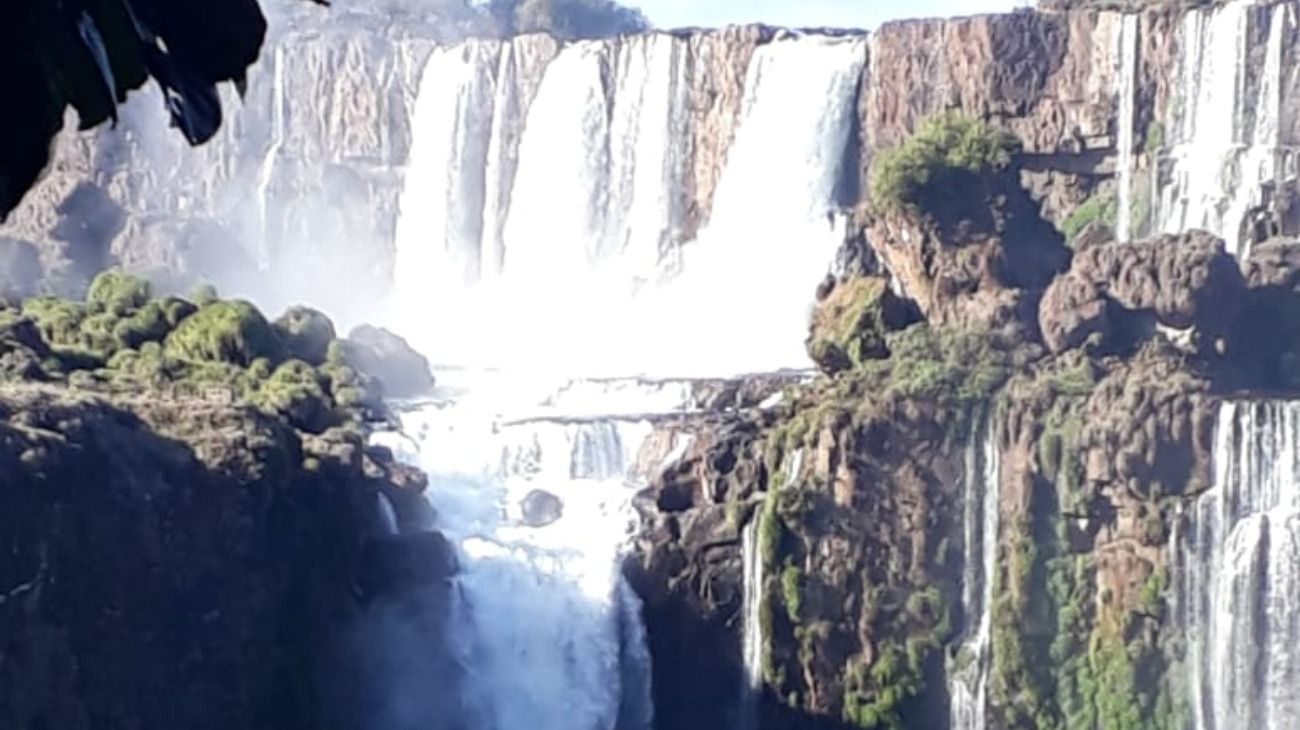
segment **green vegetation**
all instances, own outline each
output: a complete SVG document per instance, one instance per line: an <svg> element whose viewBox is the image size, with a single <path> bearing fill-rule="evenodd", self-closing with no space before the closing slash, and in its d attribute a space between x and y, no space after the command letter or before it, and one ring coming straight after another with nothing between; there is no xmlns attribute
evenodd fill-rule
<svg viewBox="0 0 1300 730"><path fill-rule="evenodd" d="M1116 224L1118 212L1118 204L1113 193L1108 192L1096 194L1086 200L1068 216L1061 226L1061 230L1067 242L1072 243L1089 224L1099 223L1113 230Z"/></svg>
<svg viewBox="0 0 1300 730"><path fill-rule="evenodd" d="M151 288L146 280L115 270L108 270L97 275L91 283L86 298L90 305L100 305L105 309L116 314L121 314L144 306L151 297Z"/></svg>
<svg viewBox="0 0 1300 730"><path fill-rule="evenodd" d="M846 668L842 712L844 721L865 730L902 730L907 727L902 716L905 703L920 696L926 689L926 664L940 652L951 633L950 615L945 601L938 588L931 586L906 595L901 607L883 610L877 616L882 635L889 638L876 646L878 657L869 667L858 658L851 658Z"/></svg>
<svg viewBox="0 0 1300 730"><path fill-rule="evenodd" d="M936 195L959 195L966 178L975 178L1007 168L1017 147L1014 138L980 120L951 112L933 117L922 124L913 135L898 147L881 152L873 165L871 179L871 202L882 208L916 207Z"/></svg>
<svg viewBox="0 0 1300 730"><path fill-rule="evenodd" d="M901 705L905 699L918 693L921 687L915 677L906 671L902 654L895 646L885 646L874 663L868 667L852 661L846 671L843 704L843 720L865 730L905 730L906 726L900 714Z"/></svg>
<svg viewBox="0 0 1300 730"><path fill-rule="evenodd" d="M250 303L237 300L222 300L203 305L192 315L184 320L166 339L164 348L168 356L183 360L217 362L246 366L263 357L279 363L286 357L286 347L260 312Z"/></svg>
<svg viewBox="0 0 1300 730"><path fill-rule="evenodd" d="M1160 153L1163 149L1165 142L1165 130L1163 124L1158 121L1154 121L1147 127L1144 145L1144 150L1149 156L1154 156Z"/></svg>
<svg viewBox="0 0 1300 730"><path fill-rule="evenodd" d="M1010 359L1003 344L987 333L973 331L937 330L925 325L916 325L901 332L891 334L887 339L891 355L888 360L870 362L866 368L868 374L883 383L888 390L904 397L927 400L946 406L964 405L989 399L1010 375Z"/></svg>
<svg viewBox="0 0 1300 730"><path fill-rule="evenodd" d="M800 622L801 608L801 593L803 582L803 575L799 568L788 562L782 571L780 579L783 599L790 622L796 625Z"/></svg>
<svg viewBox="0 0 1300 730"><path fill-rule="evenodd" d="M183 392L196 396L217 396L256 407L309 433L384 415L383 385L363 364L394 370L389 356L400 359L399 374L409 382L433 382L426 365L417 353L403 352L401 339L373 328L367 335L384 349L334 338L334 327L322 313L300 307L291 310L273 326L249 302L209 299L200 307L180 297L150 298L149 283L118 271L107 271L95 278L84 302L50 297L30 298L14 308L0 303L0 380L66 381L79 387L108 392Z"/></svg>

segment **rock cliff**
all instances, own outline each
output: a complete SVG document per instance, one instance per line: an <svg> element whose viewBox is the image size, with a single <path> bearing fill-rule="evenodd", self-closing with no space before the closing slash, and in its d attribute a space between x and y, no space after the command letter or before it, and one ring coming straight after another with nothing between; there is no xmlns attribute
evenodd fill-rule
<svg viewBox="0 0 1300 730"><path fill-rule="evenodd" d="M194 304L173 298L153 335L168 342L133 343L157 359L117 344L107 363L71 335L88 336L97 325L74 325L80 306L103 327L108 319L137 324L156 304L143 283L111 272L96 278L89 301L29 300L23 310L0 308L0 492L7 507L0 516L0 636L0 725L16 728L186 727L191 728L349 728L395 702L392 669L366 653L375 644L440 638L455 562L453 548L428 528L423 502L424 476L365 444L363 422L374 412L365 400L340 397L363 376L332 369L339 387L313 388L255 364L239 375L240 346L268 348L278 329L291 344L308 340L301 315L271 326L251 307L238 322L198 321L229 302ZM435 672L447 688L455 687L455 671L433 652L397 672ZM439 715L436 692L418 712L431 721ZM393 505L398 524L388 524L383 503ZM136 329L106 326L128 340ZM218 350L202 351L199 343L225 343ZM202 323L211 339L195 338ZM333 339L332 325L316 332Z"/></svg>
<svg viewBox="0 0 1300 730"><path fill-rule="evenodd" d="M1039 176L1045 156L1086 158L1087 149L1066 150L1028 133L1006 174L983 169L971 195L919 195L894 205L874 199L858 213L863 233L846 241L843 273L820 288L808 343L822 377L787 390L784 402L685 427L696 435L690 453L655 479L641 502L648 523L628 568L646 598L649 637L655 653L662 728L691 727L685 718L705 706L716 723L746 716L745 673L759 671L759 727L1205 728L1204 716L1261 717L1255 699L1236 710L1222 704L1233 691L1208 684L1202 609L1198 540L1218 541L1199 505L1218 499L1239 442L1284 436L1261 416L1236 427L1231 414L1294 397L1293 244L1283 237L1259 240L1248 254L1213 233L1197 231L1118 243L1112 225L1092 225L1064 247L1060 228L1092 203L1072 194L1109 176L1101 167ZM956 65L961 54L997 44L999 22L1040 41L1020 80L1039 90L995 112L986 104L1015 85L968 95L961 86L933 108L968 107L1013 129L1054 96L1042 84L1067 62L1051 54L1053 33L1096 27L1106 15L1072 13L886 27L872 42L878 55L892 32L911 38L910 53L925 48L928 35L961 38L915 64ZM736 662L693 670L682 640L726 630ZM864 102L905 147L920 124L898 110L929 102L878 102L867 92ZM1243 587L1224 600L1259 601L1256 563L1232 565ZM924 169L930 148L917 147L903 171ZM762 639L756 660L740 649L754 630ZM1271 460L1241 479L1251 484L1271 473ZM1163 10L1142 15L1142 28L1160 27ZM1003 62L1020 47L1013 44L987 56ZM866 180L884 157L867 157Z"/></svg>

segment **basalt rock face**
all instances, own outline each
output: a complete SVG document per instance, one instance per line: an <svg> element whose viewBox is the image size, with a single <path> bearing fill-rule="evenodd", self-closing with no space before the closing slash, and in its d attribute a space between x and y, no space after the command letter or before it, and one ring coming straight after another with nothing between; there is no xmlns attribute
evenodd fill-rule
<svg viewBox="0 0 1300 730"><path fill-rule="evenodd" d="M83 371L63 378L45 364L57 357L30 319L7 320L0 345L6 359L29 357L29 368L6 367L0 391L0 532L6 544L0 560L0 724L14 728L353 728L399 702L398 680L412 675L433 678L448 694L427 693L425 703L402 707L435 725L456 693L457 669L438 649L451 601L450 580L456 569L453 547L429 528L422 474L394 462L389 452L367 448L361 430L334 428L319 434L300 433L284 418L196 390L94 385ZM430 649L398 669L384 650L415 640ZM381 502L392 504L401 534L395 534Z"/></svg>
<svg viewBox="0 0 1300 730"><path fill-rule="evenodd" d="M1216 340L1227 336L1245 299L1246 282L1236 261L1226 253L1222 241L1202 231L1180 236L1168 236L1128 245L1090 245L1074 257L1070 271L1053 282L1041 304L1040 322L1047 345L1056 353L1078 347L1093 338L1098 347L1112 350L1124 347L1123 338L1141 337L1142 318L1145 314L1147 328L1155 324L1186 331L1198 341L1192 346L1206 350L1214 349Z"/></svg>
<svg viewBox="0 0 1300 730"><path fill-rule="evenodd" d="M1023 183L1042 205L1044 217L1059 224L1100 186L1109 186L1117 169L1117 119L1121 64L1119 39L1123 20L1119 13L1082 11L1058 14L1025 12L939 21L909 21L885 24L871 39L871 73L864 75L860 100L864 143L861 169L868 170L874 151L896 145L930 116L950 109L999 122L1024 142ZM1167 77L1175 34L1164 14L1152 10L1147 22L1153 31L1143 37L1150 48L1137 72L1139 127L1144 129L1155 110L1165 108L1169 84Z"/></svg>
<svg viewBox="0 0 1300 730"><path fill-rule="evenodd" d="M1042 293L1053 277L1067 266L1071 254L1055 229L1041 218L1036 205L1010 175L998 175L970 191L961 190L961 200L946 200L923 212L914 208L892 208L865 215L864 239L906 296L915 302L928 321L939 326L973 328L989 330L1027 328L1026 336L1037 337L1032 314ZM968 215L971 205L979 209L977 215Z"/></svg>

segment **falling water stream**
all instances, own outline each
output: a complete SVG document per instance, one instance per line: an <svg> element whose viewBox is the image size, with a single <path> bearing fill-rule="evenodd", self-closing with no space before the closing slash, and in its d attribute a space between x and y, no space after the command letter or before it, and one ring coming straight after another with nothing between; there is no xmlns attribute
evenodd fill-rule
<svg viewBox="0 0 1300 730"><path fill-rule="evenodd" d="M866 46L863 38L789 34L758 47L749 63L734 132L706 225L686 241L685 166L691 153L686 89L693 45L673 34L649 34L612 41L564 44L533 80L520 76L521 41L472 42L432 52L415 110L412 156L397 229L395 324L433 358L459 366L443 374L438 401L406 410L401 436L386 437L398 454L427 471L438 526L460 549L455 650L468 675L466 712L477 730L647 730L652 718L649 663L639 604L620 573L621 558L638 522L630 499L646 482L637 458L653 428L647 418L691 408L690 387L678 376L719 376L806 365L801 342L815 284L827 271L844 231L836 218ZM540 523L527 513L530 496L542 492L563 508ZM763 338L734 323L741 319L764 324ZM755 625L746 636L745 657L751 669ZM747 597L761 585L760 574L746 581ZM748 532L748 564L759 571Z"/></svg>

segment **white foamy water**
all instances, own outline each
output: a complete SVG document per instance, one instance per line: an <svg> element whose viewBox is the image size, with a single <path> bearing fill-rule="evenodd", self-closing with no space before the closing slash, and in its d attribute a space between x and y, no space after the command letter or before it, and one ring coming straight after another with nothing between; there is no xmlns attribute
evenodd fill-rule
<svg viewBox="0 0 1300 730"><path fill-rule="evenodd" d="M683 194L690 150L686 41L664 33L611 41L569 44L545 68L524 119L508 118L522 108L509 62L513 44L481 44L436 52L429 62L415 120L416 137L397 239L396 323L433 353L453 353L459 365L531 368L570 375L654 373L675 376L751 372L806 364L801 342L815 285L828 269L844 230L835 216L866 50L863 39L797 35L758 48L746 76L741 111L708 224L694 241L681 240L686 204ZM505 131L522 126L516 157L506 154ZM752 337L742 321L763 322L765 337ZM499 185L513 180L508 195Z"/></svg>
<svg viewBox="0 0 1300 730"><path fill-rule="evenodd" d="M1297 179L1295 153L1282 144L1281 114L1284 89L1284 45L1296 31L1295 6L1289 1L1264 6L1249 0L1236 0L1185 14L1179 36L1181 52L1175 78L1177 102L1171 121L1171 178L1160 194L1159 227L1165 232L1176 233L1195 228L1207 229L1227 240L1229 251L1241 257L1248 253L1249 242L1243 234L1243 223L1251 210L1267 203L1268 190ZM1262 49L1256 39L1266 39Z"/></svg>
<svg viewBox="0 0 1300 730"><path fill-rule="evenodd" d="M1186 638L1192 725L1195 730L1288 730L1300 726L1300 403L1257 402L1222 404L1215 429L1215 485L1192 505L1185 532L1175 536L1177 606Z"/></svg>
<svg viewBox="0 0 1300 730"><path fill-rule="evenodd" d="M966 449L964 467L964 566L962 586L962 606L965 624L962 641L949 667L950 725L951 730L985 730L988 726L988 694L992 655L992 607L998 548L1000 483L1000 453L996 430L987 415L974 418Z"/></svg>
<svg viewBox="0 0 1300 730"><path fill-rule="evenodd" d="M650 661L640 614L640 603L621 575L621 558L638 522L630 500L643 483L636 475L637 457L652 428L645 420L587 416L583 421L538 402L527 410L533 420L519 421L497 389L477 389L457 400L423 406L403 414L401 434L380 434L375 438L407 461L423 468L431 479L427 497L437 512L437 527L459 547L463 569L456 580L459 595L451 649L467 672L463 712L472 727L488 730L648 730L651 722ZM559 520L542 527L529 526L522 513L524 498L536 489L552 494L564 504ZM647 403L653 405L658 394L651 390ZM600 409L587 404L588 415Z"/></svg>
<svg viewBox="0 0 1300 730"><path fill-rule="evenodd" d="M1127 14L1122 17L1120 32L1116 35L1120 51L1115 55L1119 59L1118 120L1117 140L1118 154L1118 190L1116 229L1116 237L1119 242L1129 242L1133 232L1133 187L1135 131L1135 114L1137 83L1139 15Z"/></svg>
<svg viewBox="0 0 1300 730"><path fill-rule="evenodd" d="M652 716L650 666L638 604L619 571L624 550L637 525L630 499L648 476L636 457L652 432L648 417L697 409L693 386L672 377L733 374L806 366L802 342L815 287L828 269L844 232L837 217L859 81L867 55L864 39L791 35L758 48L748 68L735 132L707 222L694 240L684 240L689 179L691 154L690 43L668 34L649 34L610 41L567 43L533 79L523 79L519 42L478 42L434 51L426 67L413 125L415 139L398 223L393 324L436 361L467 368L446 375L443 401L406 413L402 431L381 439L430 475L429 499L438 513L438 528L457 544L462 558L454 651L467 672L466 718L476 730L647 730ZM534 528L523 517L525 498L540 489L563 503L558 522ZM759 629L750 617L745 651L751 695L761 681L752 645ZM684 455L689 438L676 440L665 463ZM746 581L752 609L762 576Z"/></svg>

